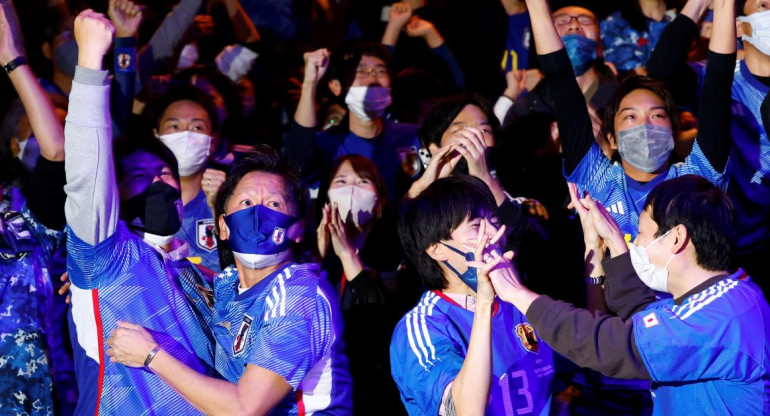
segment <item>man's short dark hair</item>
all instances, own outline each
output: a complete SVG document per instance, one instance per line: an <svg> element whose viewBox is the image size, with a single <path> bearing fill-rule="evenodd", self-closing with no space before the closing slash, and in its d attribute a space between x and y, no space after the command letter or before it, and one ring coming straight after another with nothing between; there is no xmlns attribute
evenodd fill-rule
<svg viewBox="0 0 770 416"><path fill-rule="evenodd" d="M430 143L434 143L437 147L441 147L441 139L444 132L448 129L452 122L467 105L473 105L479 108L486 117L496 138L498 138L499 122L494 113L493 107L484 97L479 94L462 94L447 98L439 102L434 108L430 115L424 121L418 134L423 147L427 148Z"/></svg>
<svg viewBox="0 0 770 416"><path fill-rule="evenodd" d="M221 120L219 118L213 99L207 94L191 86L175 86L166 94L160 99L150 104L149 109L149 115L154 122L154 126L160 129L161 118L168 107L175 102L186 100L191 101L201 106L206 112L210 120L212 133L219 131Z"/></svg>
<svg viewBox="0 0 770 416"><path fill-rule="evenodd" d="M644 207L651 207L651 217L658 226L657 236L661 235L680 224L685 226L696 252L696 263L704 269L711 271L729 270L735 248L735 235L733 225L733 206L728 196L723 191L701 176L695 175L685 175L680 177L668 180L656 186L648 195Z"/></svg>
<svg viewBox="0 0 770 416"><path fill-rule="evenodd" d="M300 218L304 218L307 211L307 191L299 177L279 155L276 151L266 145L257 145L255 149L234 163L228 173L225 181L220 188L215 203L215 223L220 261L222 268L234 264L234 258L226 240L219 240L219 224L218 220L225 212L226 206L236 187L243 177L252 172L260 172L278 175L283 178L285 187L284 196L287 202L293 205L295 211L293 215Z"/></svg>
<svg viewBox="0 0 770 416"><path fill-rule="evenodd" d="M443 240L451 239L451 234L463 221L495 213L497 209L493 195L485 183L478 178L467 175L458 175L436 180L414 199L406 203L398 224L399 237L407 255L417 270L425 287L429 290L438 290L445 289L448 283L437 261L431 258L426 252L429 247Z"/></svg>

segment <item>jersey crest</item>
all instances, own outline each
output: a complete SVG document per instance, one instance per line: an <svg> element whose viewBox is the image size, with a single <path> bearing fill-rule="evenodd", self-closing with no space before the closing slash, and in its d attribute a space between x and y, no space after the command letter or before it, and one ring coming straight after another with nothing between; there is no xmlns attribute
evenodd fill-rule
<svg viewBox="0 0 770 416"><path fill-rule="evenodd" d="M275 245L281 245L284 241L286 229L279 227L275 227L272 236L272 240Z"/></svg>
<svg viewBox="0 0 770 416"><path fill-rule="evenodd" d="M237 334L233 343L233 355L236 356L243 352L248 334L252 325L253 320L254 319L247 315L244 315L244 317Z"/></svg>
<svg viewBox="0 0 770 416"><path fill-rule="evenodd" d="M196 221L196 243L198 247L209 252L211 252L216 249L217 245L215 237L214 219L205 219Z"/></svg>
<svg viewBox="0 0 770 416"><path fill-rule="evenodd" d="M533 326L526 322L516 325L515 332L521 343L524 348L528 351L535 353L537 353L539 349L539 341L537 335Z"/></svg>

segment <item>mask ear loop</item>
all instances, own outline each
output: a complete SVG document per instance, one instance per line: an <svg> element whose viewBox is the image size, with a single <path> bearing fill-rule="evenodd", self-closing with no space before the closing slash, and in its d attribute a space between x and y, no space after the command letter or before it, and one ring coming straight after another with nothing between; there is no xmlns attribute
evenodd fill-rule
<svg viewBox="0 0 770 416"><path fill-rule="evenodd" d="M458 254L464 257L468 261L473 261L475 256L471 253L466 253L459 250L453 247L442 242L439 243L443 245ZM447 261L443 261L444 265L448 268L459 277L463 275Z"/></svg>

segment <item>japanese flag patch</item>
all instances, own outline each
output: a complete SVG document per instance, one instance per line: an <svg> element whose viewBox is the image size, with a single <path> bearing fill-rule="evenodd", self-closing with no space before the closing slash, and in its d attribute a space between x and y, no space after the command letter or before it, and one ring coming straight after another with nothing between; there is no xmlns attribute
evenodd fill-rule
<svg viewBox="0 0 770 416"><path fill-rule="evenodd" d="M645 328L649 328L655 326L659 324L658 320L654 312L652 312L647 315L643 317L643 320Z"/></svg>

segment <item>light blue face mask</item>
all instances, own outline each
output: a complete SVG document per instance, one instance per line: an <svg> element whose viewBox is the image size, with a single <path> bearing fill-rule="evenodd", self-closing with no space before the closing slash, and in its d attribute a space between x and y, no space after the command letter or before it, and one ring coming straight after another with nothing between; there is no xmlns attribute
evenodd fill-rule
<svg viewBox="0 0 770 416"><path fill-rule="evenodd" d="M563 42L576 76L583 75L594 63L598 57L597 50L597 42L584 36L575 34L569 34L562 37Z"/></svg>
<svg viewBox="0 0 770 416"><path fill-rule="evenodd" d="M473 267L469 267L464 273L461 273L451 265L448 261L444 261L443 264L459 277L458 278L475 292L477 291L478 280L477 279L477 269ZM466 261L475 261L475 256L473 252L464 252L444 243L440 243L442 244L451 250L464 257Z"/></svg>
<svg viewBox="0 0 770 416"><path fill-rule="evenodd" d="M622 159L641 171L649 173L654 173L664 166L668 161L674 146L673 136L671 128L647 124L643 124L618 132L618 150Z"/></svg>
<svg viewBox="0 0 770 416"><path fill-rule="evenodd" d="M752 35L742 34L742 40L751 44L764 54L770 56L770 10L766 11L753 13L747 16L739 16L738 21L749 23L751 26Z"/></svg>

